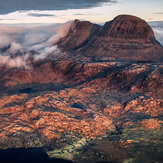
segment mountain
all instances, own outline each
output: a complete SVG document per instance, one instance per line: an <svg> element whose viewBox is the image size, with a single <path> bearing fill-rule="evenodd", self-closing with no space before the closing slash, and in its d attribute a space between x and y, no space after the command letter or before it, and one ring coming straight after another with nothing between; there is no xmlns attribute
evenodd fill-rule
<svg viewBox="0 0 163 163"><path fill-rule="evenodd" d="M80 53L89 56L98 56L100 55L105 56L109 56L117 58L126 59L140 60L147 61L162 61L163 57L163 48L160 44L155 38L154 34L150 26L143 20L137 17L128 15L120 15L115 18L111 21L106 23L102 26L97 25L86 21L82 21L76 20L73 22L67 35L58 42L58 46L65 51L76 53Z"/></svg>
<svg viewBox="0 0 163 163"><path fill-rule="evenodd" d="M31 58L27 60L26 66L14 67L6 65L0 65L0 162L68 162L81 163L114 162L118 163L127 162L162 162L163 128L163 63L159 62L159 58L162 54L157 54L158 50L162 48L155 38L153 32L146 22L137 17L123 15L117 17L112 21L106 23L103 27L86 21L75 20L72 24L67 35L58 42L58 46L63 49L66 53L60 54L53 54L49 57L37 60ZM35 51L29 55L35 57Z"/></svg>

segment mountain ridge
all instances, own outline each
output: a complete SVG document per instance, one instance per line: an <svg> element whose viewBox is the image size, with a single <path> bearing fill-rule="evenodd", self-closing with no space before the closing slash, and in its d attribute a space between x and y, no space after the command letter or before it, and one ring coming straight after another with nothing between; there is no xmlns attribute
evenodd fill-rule
<svg viewBox="0 0 163 163"><path fill-rule="evenodd" d="M128 15L120 15L116 17L111 21L107 22L102 26L85 21L74 20L69 30L68 34L57 43L59 47L63 50L68 52L79 53L90 56L95 55L95 56L99 55L115 57L116 58L127 59L147 61L162 61L163 57L163 48L159 42L155 38L153 30L151 28L144 20L134 16Z"/></svg>
<svg viewBox="0 0 163 163"><path fill-rule="evenodd" d="M126 36L131 38L122 38L124 29L127 29L125 24L119 29L119 33L111 32L109 30L116 31L119 27L112 24L115 21L106 24L103 28L101 26L85 21L75 20L71 25L70 29L67 35L58 42L58 46L67 53L57 53L53 52L44 58L35 59L35 52L31 53L29 60L26 60L26 66L17 66L18 62L10 67L9 61L5 64L0 64L0 162L16 161L18 162L43 161L54 162L56 158L69 160L74 163L119 162L162 162L163 128L163 63L153 62L149 62L150 51L155 53L155 55L151 55L151 61L154 61L156 53L161 47L154 37L153 33L149 27L148 35L142 31L136 30L140 35L135 34L130 36L126 31ZM29 159L24 159L26 155ZM147 57L143 60L146 53ZM17 57L10 55L11 58ZM18 161L15 160L15 154ZM158 57L156 61L160 61ZM12 156L8 155L12 152ZM128 50L128 53L123 53ZM18 55L24 55L16 53Z"/></svg>

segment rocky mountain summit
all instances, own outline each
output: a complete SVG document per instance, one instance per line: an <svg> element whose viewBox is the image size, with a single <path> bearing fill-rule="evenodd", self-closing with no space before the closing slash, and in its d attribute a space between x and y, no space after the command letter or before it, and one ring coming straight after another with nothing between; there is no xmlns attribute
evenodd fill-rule
<svg viewBox="0 0 163 163"><path fill-rule="evenodd" d="M28 153L30 149L38 158L41 155L50 162L55 158L69 160L64 162L85 163L107 162L124 163L135 162L153 163L162 161L163 143L163 66L162 62L158 60L162 55L161 53L157 55L158 50L162 48L155 38L152 30L144 21L139 18L124 15L116 17L113 21L106 23L103 27L86 21L75 20L72 24L67 35L58 42L58 46L67 52L54 57L28 61L28 67L9 67L5 65L0 65L0 161L3 162L9 158L7 152L10 151L16 153L22 149ZM16 162L23 162L22 159ZM40 160L40 158L33 160Z"/></svg>
<svg viewBox="0 0 163 163"><path fill-rule="evenodd" d="M149 61L162 61L163 52L163 48L155 38L152 30L150 26L143 20L137 17L128 15L119 15L113 21L107 22L102 26L88 22L89 21L82 21L76 20L73 22L67 35L58 42L59 47L66 51L83 54L88 56L97 56L102 55L125 59L129 59Z"/></svg>

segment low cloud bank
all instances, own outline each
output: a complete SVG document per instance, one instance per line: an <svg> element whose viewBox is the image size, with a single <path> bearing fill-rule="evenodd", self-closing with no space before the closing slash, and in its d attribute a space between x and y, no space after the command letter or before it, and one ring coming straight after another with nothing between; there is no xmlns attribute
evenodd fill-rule
<svg viewBox="0 0 163 163"><path fill-rule="evenodd" d="M163 21L153 21L155 22L150 22L148 23L152 28L154 32L156 38L160 43L163 47Z"/></svg>
<svg viewBox="0 0 163 163"><path fill-rule="evenodd" d="M4 56L0 55L0 65L2 66L3 65L7 65L9 67L22 67L22 66L26 68L27 66L25 57L18 57L12 58L9 56Z"/></svg>
<svg viewBox="0 0 163 163"><path fill-rule="evenodd" d="M65 36L69 30L71 23L61 24L57 24L46 26L0 26L0 66L6 65L10 67L27 67L27 62L32 56L32 59L36 61L42 59L43 59L51 55L55 56L56 55L61 55L62 51L58 48L56 44L59 40L61 38Z"/></svg>
<svg viewBox="0 0 163 163"><path fill-rule="evenodd" d="M59 40L61 38L65 36L69 30L70 26L71 26L71 22L64 24L58 24L43 26L34 25L18 26L6 26L4 25L0 26L0 66L6 65L10 67L28 67L29 60L31 59L35 61L49 57L53 56L54 57L59 55L63 55L63 54L56 44ZM163 45L163 21L158 21L160 22L149 22L149 24L152 28L155 34L156 39Z"/></svg>

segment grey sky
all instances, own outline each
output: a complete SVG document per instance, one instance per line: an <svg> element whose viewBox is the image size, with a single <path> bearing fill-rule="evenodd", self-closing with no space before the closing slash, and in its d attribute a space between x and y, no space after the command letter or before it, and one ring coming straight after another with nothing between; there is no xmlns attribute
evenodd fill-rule
<svg viewBox="0 0 163 163"><path fill-rule="evenodd" d="M100 5L100 3L104 2L117 3L117 0L0 0L0 14L5 14L16 11L21 10L57 10L74 9L87 8L94 7Z"/></svg>
<svg viewBox="0 0 163 163"><path fill-rule="evenodd" d="M54 15L50 14L42 14L32 13L27 14L30 16L39 17L52 17L50 16L54 17Z"/></svg>

